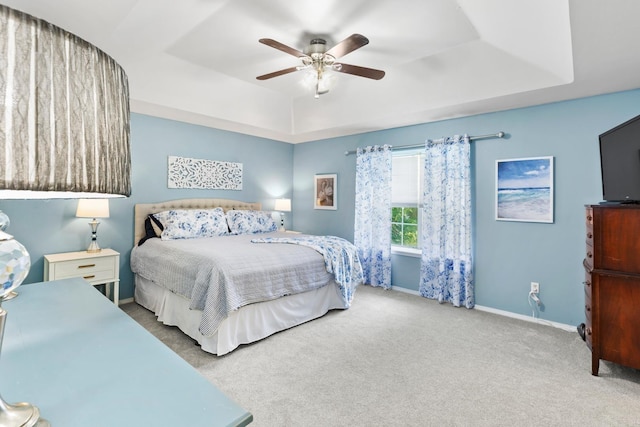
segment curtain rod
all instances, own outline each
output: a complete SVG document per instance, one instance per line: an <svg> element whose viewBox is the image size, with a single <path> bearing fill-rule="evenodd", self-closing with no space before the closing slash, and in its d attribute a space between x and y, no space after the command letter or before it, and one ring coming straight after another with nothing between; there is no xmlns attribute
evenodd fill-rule
<svg viewBox="0 0 640 427"><path fill-rule="evenodd" d="M505 133L501 131L494 134L481 135L475 136L469 136L470 141L482 139L493 138L503 138L505 135ZM415 144L417 145L400 146L391 148L395 151L398 150L412 149L419 148L423 148L426 144ZM353 150L349 151L345 151L344 154L347 155L356 154L358 150ZM436 140L432 140L432 142L437 143L441 143L445 140L443 138ZM429 141L428 139L425 143Z"/></svg>

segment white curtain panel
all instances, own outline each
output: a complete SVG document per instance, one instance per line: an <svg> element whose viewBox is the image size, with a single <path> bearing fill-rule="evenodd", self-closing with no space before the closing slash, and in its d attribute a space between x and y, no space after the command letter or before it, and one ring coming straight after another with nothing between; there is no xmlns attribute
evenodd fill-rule
<svg viewBox="0 0 640 427"><path fill-rule="evenodd" d="M354 243L357 248L363 270L365 283L377 287L382 287L387 289L391 287L391 206L392 148L388 145L358 148L356 164L355 213Z"/></svg>
<svg viewBox="0 0 640 427"><path fill-rule="evenodd" d="M447 138L437 142L427 141L424 170L423 212L421 227L422 252L419 290L422 296L458 306L473 308L475 303L474 294L472 254L471 182L470 163L470 141L467 135Z"/></svg>

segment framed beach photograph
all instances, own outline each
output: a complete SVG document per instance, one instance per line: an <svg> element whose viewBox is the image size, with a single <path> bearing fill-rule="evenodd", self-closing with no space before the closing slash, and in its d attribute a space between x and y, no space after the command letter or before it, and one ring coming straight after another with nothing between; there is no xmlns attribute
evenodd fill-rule
<svg viewBox="0 0 640 427"><path fill-rule="evenodd" d="M496 160L496 220L553 223L554 219L554 170L553 157L539 157L501 160Z"/></svg>
<svg viewBox="0 0 640 427"><path fill-rule="evenodd" d="M337 174L317 174L314 178L314 192L315 196L314 203L314 209L320 209L337 210Z"/></svg>

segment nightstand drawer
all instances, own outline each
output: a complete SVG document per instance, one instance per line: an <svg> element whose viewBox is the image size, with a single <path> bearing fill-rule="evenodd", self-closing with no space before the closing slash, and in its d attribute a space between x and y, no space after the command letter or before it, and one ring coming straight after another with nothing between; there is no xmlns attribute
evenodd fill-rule
<svg viewBox="0 0 640 427"><path fill-rule="evenodd" d="M66 278L79 277L84 279L93 284L102 284L108 282L113 282L115 279L114 271L112 268L111 270L89 271L85 270L72 275L57 276L55 280L65 279Z"/></svg>
<svg viewBox="0 0 640 427"><path fill-rule="evenodd" d="M92 280L98 276L103 279L113 279L115 275L115 260L112 256L108 258L99 258L65 261L56 263L51 280L56 280L74 277L82 277L88 280Z"/></svg>

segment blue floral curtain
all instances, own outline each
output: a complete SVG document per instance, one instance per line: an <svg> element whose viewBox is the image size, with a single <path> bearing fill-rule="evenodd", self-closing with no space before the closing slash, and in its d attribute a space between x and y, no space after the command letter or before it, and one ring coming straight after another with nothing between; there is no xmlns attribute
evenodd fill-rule
<svg viewBox="0 0 640 427"><path fill-rule="evenodd" d="M470 141L467 135L445 138L440 142L427 141L425 153L423 207L421 227L422 249L419 292L422 296L443 302L447 301L456 306L474 307L475 302L474 295L472 253L472 242L470 162Z"/></svg>
<svg viewBox="0 0 640 427"><path fill-rule="evenodd" d="M356 172L354 245L358 248L358 252L363 269L365 283L376 287L391 288L391 193L392 147L388 145L361 148L357 149Z"/></svg>

